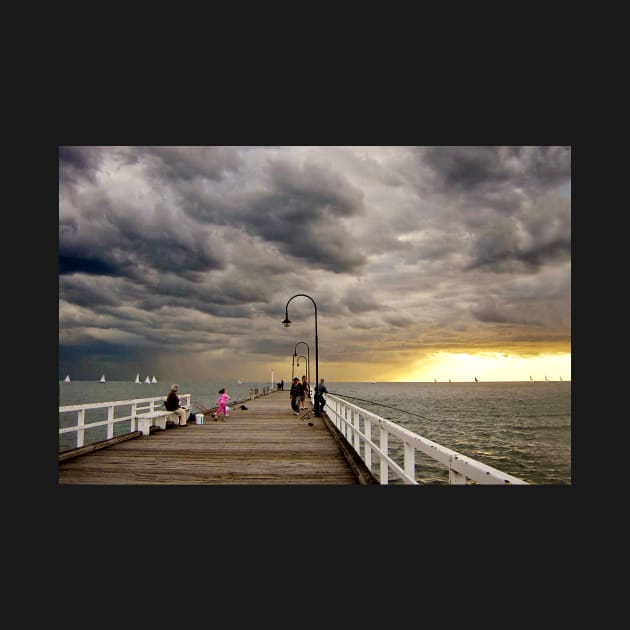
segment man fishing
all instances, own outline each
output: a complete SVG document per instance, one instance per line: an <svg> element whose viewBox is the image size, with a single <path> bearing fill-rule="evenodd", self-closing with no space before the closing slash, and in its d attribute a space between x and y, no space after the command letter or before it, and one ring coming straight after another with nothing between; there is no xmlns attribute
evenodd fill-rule
<svg viewBox="0 0 630 630"><path fill-rule="evenodd" d="M325 393L329 393L325 385L325 379L321 378L319 383L315 385L314 394L314 414L318 417L321 413L326 403L326 401L323 395Z"/></svg>

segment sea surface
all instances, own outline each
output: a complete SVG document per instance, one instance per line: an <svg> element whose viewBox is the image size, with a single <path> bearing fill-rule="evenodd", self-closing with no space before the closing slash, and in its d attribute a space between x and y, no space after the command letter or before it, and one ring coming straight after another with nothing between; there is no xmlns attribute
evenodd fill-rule
<svg viewBox="0 0 630 630"><path fill-rule="evenodd" d="M444 446L533 484L571 485L571 382L546 382L411 383L326 382L329 392ZM166 396L171 383L144 384L122 381L100 383L93 381L59 382L59 406ZM234 403L248 398L250 388L261 388L271 383L250 382L240 383L179 381L180 392L192 394L192 402L203 408L214 407L220 388L226 387ZM443 484L449 482L445 468L416 452L417 478L420 483ZM87 423L106 417L104 411L85 414ZM86 430L86 443L104 438L97 429L91 429L95 433L91 440ZM70 447L64 442L75 439L63 434L60 438L60 451ZM60 426L67 426L70 420L60 415ZM116 435L129 429L121 426L115 431ZM402 457L392 448L396 460Z"/></svg>

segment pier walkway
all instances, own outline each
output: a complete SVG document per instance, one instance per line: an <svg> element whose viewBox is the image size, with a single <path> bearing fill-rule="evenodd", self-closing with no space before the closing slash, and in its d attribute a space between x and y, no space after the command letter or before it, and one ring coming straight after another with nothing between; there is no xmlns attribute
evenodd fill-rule
<svg viewBox="0 0 630 630"><path fill-rule="evenodd" d="M175 426L144 436L140 436L82 455L59 462L59 484L160 484L184 485L269 484L360 484L354 468L344 455L343 441L323 416L301 420L290 411L289 391L274 391L266 395L244 402L248 410L240 410L240 404L234 404L226 422L215 421L205 413L204 424L196 425L191 418L186 426ZM306 404L310 410L311 404L307 397Z"/></svg>

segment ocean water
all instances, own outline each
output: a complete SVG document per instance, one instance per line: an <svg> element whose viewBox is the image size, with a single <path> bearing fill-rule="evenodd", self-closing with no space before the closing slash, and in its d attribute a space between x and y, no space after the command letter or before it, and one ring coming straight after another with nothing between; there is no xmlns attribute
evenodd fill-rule
<svg viewBox="0 0 630 630"><path fill-rule="evenodd" d="M396 383L326 382L329 392L444 446L534 484L571 485L571 382ZM153 397L167 394L171 383L144 384L116 381L101 384L94 381L59 382L59 406ZM220 387L226 387L233 403L248 398L250 388L261 388L271 384L258 382L180 382L180 393L192 393L192 401L203 407L214 406ZM445 469L420 453L416 453L417 478L420 483L442 484L449 482ZM104 429L86 430L86 443L104 438ZM105 418L105 410L86 413L86 423ZM67 442L75 438L60 435L60 451L75 445ZM64 418L60 413L60 427L73 423L75 418ZM120 423L114 434L124 433L129 428ZM393 447L392 454L396 460L402 456Z"/></svg>
<svg viewBox="0 0 630 630"><path fill-rule="evenodd" d="M326 383L329 392L442 445L531 483L562 485L571 484L571 382L546 382L412 383ZM448 475L443 467L421 453L416 453L417 480L422 483L448 483ZM402 451L394 458L402 465Z"/></svg>

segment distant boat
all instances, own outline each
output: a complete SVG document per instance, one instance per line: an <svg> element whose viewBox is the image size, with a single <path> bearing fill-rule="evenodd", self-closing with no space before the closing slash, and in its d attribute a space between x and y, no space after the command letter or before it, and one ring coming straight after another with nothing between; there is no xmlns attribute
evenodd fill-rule
<svg viewBox="0 0 630 630"><path fill-rule="evenodd" d="M370 384L376 384L376 381L374 380L369 381Z"/></svg>
<svg viewBox="0 0 630 630"><path fill-rule="evenodd" d="M243 384L243 381L241 379L237 379L237 384Z"/></svg>
<svg viewBox="0 0 630 630"><path fill-rule="evenodd" d="M156 376L152 376L151 383L157 383L157 381L155 377Z"/></svg>
<svg viewBox="0 0 630 630"><path fill-rule="evenodd" d="M100 383L104 383L106 382L105 375L106 374L102 374L102 375L99 381Z"/></svg>
<svg viewBox="0 0 630 630"><path fill-rule="evenodd" d="M149 376L146 376L144 383L146 384L150 384L150 380Z"/></svg>
<svg viewBox="0 0 630 630"><path fill-rule="evenodd" d="M474 378L475 382L479 382L476 376Z"/></svg>
<svg viewBox="0 0 630 630"><path fill-rule="evenodd" d="M64 382L71 382L70 376L68 375L67 374L64 380Z"/></svg>
<svg viewBox="0 0 630 630"><path fill-rule="evenodd" d="M452 382L450 378L449 381L450 384Z"/></svg>
<svg viewBox="0 0 630 630"><path fill-rule="evenodd" d="M529 376L530 382L534 382L534 380L531 375Z"/></svg>
<svg viewBox="0 0 630 630"><path fill-rule="evenodd" d="M434 383L437 383L437 379L434 378Z"/></svg>
<svg viewBox="0 0 630 630"><path fill-rule="evenodd" d="M137 384L141 383L140 376L138 372L135 379L135 383Z"/></svg>
<svg viewBox="0 0 630 630"><path fill-rule="evenodd" d="M546 375L544 377L545 382L549 382L549 381Z"/></svg>
<svg viewBox="0 0 630 630"><path fill-rule="evenodd" d="M561 376L559 378L560 382L564 381L563 380Z"/></svg>

